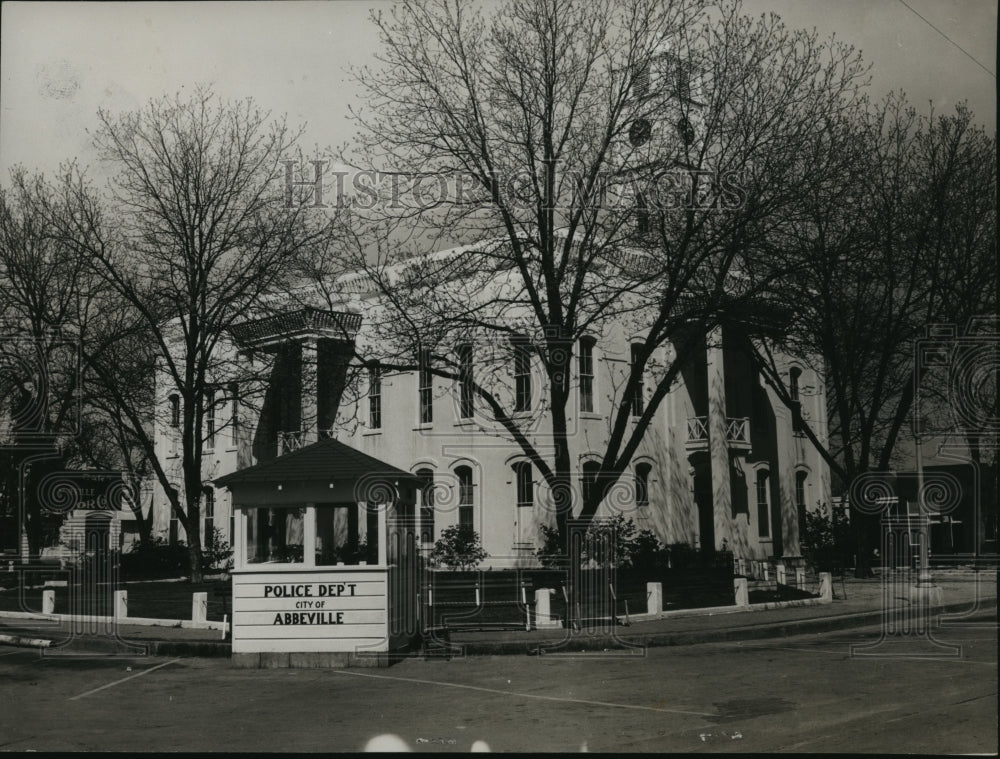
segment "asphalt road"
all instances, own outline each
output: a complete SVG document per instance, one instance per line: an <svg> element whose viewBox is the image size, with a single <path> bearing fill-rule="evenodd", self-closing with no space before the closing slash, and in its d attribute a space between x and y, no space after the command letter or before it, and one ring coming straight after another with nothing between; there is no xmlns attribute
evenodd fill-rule
<svg viewBox="0 0 1000 759"><path fill-rule="evenodd" d="M925 641L867 649L875 656L852 656L850 646L878 641L878 629L749 642L649 649L644 656L504 657L405 661L387 669L319 670L236 670L223 659L69 659L39 656L37 651L0 646L0 750L221 751L359 751L374 737L392 735L409 750L467 751L479 740L494 751L843 752L995 753L997 749L997 636L995 615L934 635L958 647L959 657L935 658L946 650Z"/></svg>

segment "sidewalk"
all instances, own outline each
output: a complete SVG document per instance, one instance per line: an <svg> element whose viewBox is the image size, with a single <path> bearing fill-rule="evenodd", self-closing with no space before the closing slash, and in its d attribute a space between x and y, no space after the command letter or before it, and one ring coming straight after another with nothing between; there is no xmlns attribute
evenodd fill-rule
<svg viewBox="0 0 1000 759"><path fill-rule="evenodd" d="M907 587L883 583L881 579L861 580L835 578L833 603L779 608L702 612L691 610L660 619L578 631L562 629L530 630L451 631L445 639L427 641L434 655L515 655L652 646L687 645L701 643L761 639L879 625L885 618L890 605L897 616L913 612ZM107 631L89 630L77 621L78 634L71 634L71 623L0 617L0 643L11 645L47 645L45 654L132 653L138 655L227 657L230 653L229 642L222 640L219 630L119 625L116 636ZM935 572L932 615L996 615L997 572Z"/></svg>

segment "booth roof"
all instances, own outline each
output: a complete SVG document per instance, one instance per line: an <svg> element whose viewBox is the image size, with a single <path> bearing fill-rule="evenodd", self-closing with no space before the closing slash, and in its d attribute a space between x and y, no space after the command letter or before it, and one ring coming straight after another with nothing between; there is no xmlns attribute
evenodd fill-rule
<svg viewBox="0 0 1000 759"><path fill-rule="evenodd" d="M311 481L331 479L356 480L366 477L417 480L416 476L368 455L334 439L325 439L266 462L231 473L213 481L218 486L227 486L249 483L272 482Z"/></svg>

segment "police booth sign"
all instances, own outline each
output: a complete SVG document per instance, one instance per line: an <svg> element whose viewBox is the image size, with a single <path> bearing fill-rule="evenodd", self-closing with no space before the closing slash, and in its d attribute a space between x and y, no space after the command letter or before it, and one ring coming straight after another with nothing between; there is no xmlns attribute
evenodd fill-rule
<svg viewBox="0 0 1000 759"><path fill-rule="evenodd" d="M265 463L216 480L232 492L236 533L234 551L232 648L234 665L249 667L381 666L388 663L388 653L406 648L416 640L416 592L405 579L415 575L412 536L400 528L412 511L416 485L415 477L331 440L325 440ZM382 479L378 488L365 488L360 481L366 470L378 472ZM351 466L351 476L332 477L346 458Z"/></svg>

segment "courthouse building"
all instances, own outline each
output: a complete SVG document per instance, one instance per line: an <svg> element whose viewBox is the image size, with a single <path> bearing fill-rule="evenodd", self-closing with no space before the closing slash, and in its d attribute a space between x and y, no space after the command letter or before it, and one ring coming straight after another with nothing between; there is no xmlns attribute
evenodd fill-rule
<svg viewBox="0 0 1000 759"><path fill-rule="evenodd" d="M218 527L229 542L237 530L254 529L235 521L228 488L214 486L217 479L238 470L293 455L326 438L415 476L420 484L415 512L424 549L429 548L450 524L472 525L489 555L482 567L535 566L544 525L555 525L544 480L520 448L461 383L420 370L390 371L368 361L388 319L373 284L360 272L341 276L325 288L336 297L314 305L298 296L258 317L251 316L231 331L233 357L245 366L267 366L254 393L221 377L214 388L206 423L202 536ZM700 549L731 549L738 558L794 561L800 557L799 535L804 510L829 502L829 468L798 428L805 422L825 441L825 401L822 377L795 357L780 357L784 380L799 409L789 410L751 365L748 338L728 326L715 331L660 404L629 468L601 504L598 517L621 512L665 543L685 543ZM623 323L611 323L574 345L568 423L575 478L582 489L599 465L632 356L634 337ZM536 356L514 349L508 366L496 366L496 352L472 339L450 347L459 365L479 382L499 384L498 397L507 397L527 437L543 452L550 426L545 404L546 377ZM157 386L156 453L180 485L179 399L160 379ZM171 516L167 500L157 486L153 506L154 534L183 541L183 530ZM652 392L652 377L630 402L633 415L641 412ZM466 255L468 247L432 254L437 259ZM672 346L664 346L657 355L663 364L672 358ZM365 519L352 521L363 541Z"/></svg>

